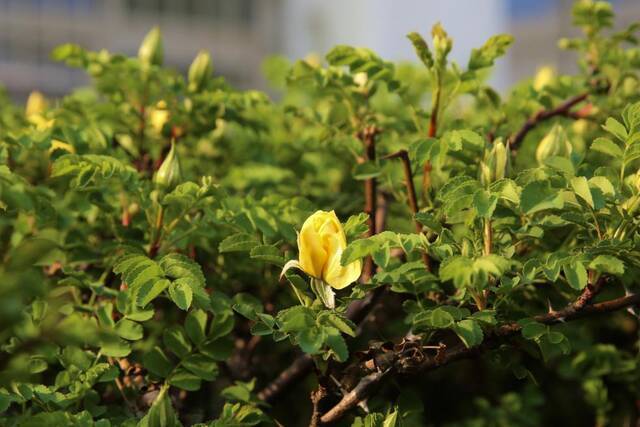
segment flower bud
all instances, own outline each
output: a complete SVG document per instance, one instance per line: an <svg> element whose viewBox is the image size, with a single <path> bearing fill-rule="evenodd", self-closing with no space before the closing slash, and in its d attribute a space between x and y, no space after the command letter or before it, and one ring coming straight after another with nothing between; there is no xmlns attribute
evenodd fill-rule
<svg viewBox="0 0 640 427"><path fill-rule="evenodd" d="M498 139L493 144L491 150L486 152L485 157L481 163L480 168L480 177L481 181L484 185L488 185L505 177L507 173L509 164L509 156L508 149L502 141Z"/></svg>
<svg viewBox="0 0 640 427"><path fill-rule="evenodd" d="M533 81L533 87L537 92L541 91L545 87L552 83L555 78L555 69L550 66L544 66L539 69L536 74Z"/></svg>
<svg viewBox="0 0 640 427"><path fill-rule="evenodd" d="M452 39L448 35L439 22L432 27L432 32L434 51L435 62L438 64L443 65L449 52L451 51L452 45Z"/></svg>
<svg viewBox="0 0 640 427"><path fill-rule="evenodd" d="M175 146L175 142L172 141L171 148L154 177L153 181L156 186L163 190L170 191L178 185L182 180L181 167Z"/></svg>
<svg viewBox="0 0 640 427"><path fill-rule="evenodd" d="M195 92L200 91L212 73L212 66L210 54L204 51L200 51L190 66L188 74L188 87L190 91Z"/></svg>
<svg viewBox="0 0 640 427"><path fill-rule="evenodd" d="M541 166L548 157L559 156L566 157L570 155L572 151L572 147L567 138L565 131L561 126L556 124L540 142L536 150L536 159Z"/></svg>
<svg viewBox="0 0 640 427"><path fill-rule="evenodd" d="M138 51L138 56L144 65L161 65L163 61L163 47L161 33L159 27L154 27L145 37Z"/></svg>
<svg viewBox="0 0 640 427"><path fill-rule="evenodd" d="M29 96L26 103L25 111L25 115L28 117L41 114L46 110L48 104L47 100L41 92L37 91L32 91Z"/></svg>
<svg viewBox="0 0 640 427"><path fill-rule="evenodd" d="M169 119L169 112L166 107L167 107L166 102L160 100L153 109L152 108L149 114L149 121L153 130L160 134L162 133L163 128L165 124Z"/></svg>

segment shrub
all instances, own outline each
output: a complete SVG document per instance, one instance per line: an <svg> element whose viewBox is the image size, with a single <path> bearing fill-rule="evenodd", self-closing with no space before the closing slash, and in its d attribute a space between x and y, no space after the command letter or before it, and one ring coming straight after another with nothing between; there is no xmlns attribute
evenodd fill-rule
<svg viewBox="0 0 640 427"><path fill-rule="evenodd" d="M248 426L252 425L455 426L624 424L638 421L638 323L640 258L639 207L640 118L638 24L614 33L611 5L583 0L574 6L574 23L584 31L581 38L561 40L560 46L578 53L579 73L559 76L546 67L503 97L485 83L487 72L513 41L509 35L496 35L473 51L465 67L447 59L454 43L440 24L434 26L429 44L418 32L408 36L422 65L391 64L367 49L338 45L326 55L326 65L312 58L290 64L280 57L266 61L266 72L279 92L279 102L258 91L237 91L216 75L208 54L198 54L186 77L162 66L162 38L156 28L145 38L137 59L67 44L54 50L53 59L87 71L93 84L55 101L33 92L23 110L3 95L0 104L0 249L0 424L10 426Z"/></svg>

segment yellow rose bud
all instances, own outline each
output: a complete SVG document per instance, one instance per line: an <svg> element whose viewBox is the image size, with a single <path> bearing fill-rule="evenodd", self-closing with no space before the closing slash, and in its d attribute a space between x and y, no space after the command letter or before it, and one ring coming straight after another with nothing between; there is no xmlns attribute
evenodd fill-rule
<svg viewBox="0 0 640 427"><path fill-rule="evenodd" d="M340 262L341 256L347 245L346 238L343 228L334 211L329 212L323 211L317 211L305 221L298 236L299 260L299 265L302 270L314 278L321 279L335 289L341 289L346 287L357 280L361 274L362 264L360 260L355 261L346 266L342 266Z"/></svg>
<svg viewBox="0 0 640 427"><path fill-rule="evenodd" d="M541 90L552 82L555 78L555 69L550 66L544 66L538 70L534 78L533 86L536 91L540 91Z"/></svg>
<svg viewBox="0 0 640 427"><path fill-rule="evenodd" d="M46 109L48 104L47 100L41 92L37 91L32 91L27 100L25 110L25 114L27 117L31 117L35 115L39 115L43 113Z"/></svg>
<svg viewBox="0 0 640 427"><path fill-rule="evenodd" d="M159 101L156 105L156 107L151 109L149 116L149 121L153 130L159 134L162 133L162 129L169 119L169 112L166 108L166 103L163 101Z"/></svg>

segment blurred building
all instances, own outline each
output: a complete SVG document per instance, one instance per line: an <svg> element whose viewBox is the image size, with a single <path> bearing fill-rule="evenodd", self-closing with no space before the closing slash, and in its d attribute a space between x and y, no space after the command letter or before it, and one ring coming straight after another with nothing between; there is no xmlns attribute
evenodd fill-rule
<svg viewBox="0 0 640 427"><path fill-rule="evenodd" d="M62 43L73 42L90 49L106 48L112 51L134 55L145 33L154 25L160 25L164 36L166 63L180 70L185 70L199 49L211 51L215 69L239 87L265 88L259 65L268 54L281 53L295 60L311 52L325 53L334 44L350 44L369 47L389 60L416 60L412 48L405 36L410 30L428 34L433 23L440 20L454 39L453 59L464 67L471 48L479 46L492 34L506 32L514 34L517 40L506 58L500 60L491 81L502 89L524 76L531 76L540 65L554 65L561 71L571 71L576 58L556 48L558 37L577 34L570 25L572 0L464 0L449 1L429 0L58 0L0 0L0 83L5 85L16 99L23 99L30 90L37 88L50 95L59 95L87 82L84 73L53 62L48 57L52 49ZM640 0L612 0L617 13L616 23L621 26L640 19Z"/></svg>

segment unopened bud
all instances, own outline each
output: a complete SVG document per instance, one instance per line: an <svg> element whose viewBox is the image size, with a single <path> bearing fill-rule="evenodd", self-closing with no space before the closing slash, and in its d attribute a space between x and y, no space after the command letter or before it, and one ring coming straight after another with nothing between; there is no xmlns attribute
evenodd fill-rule
<svg viewBox="0 0 640 427"><path fill-rule="evenodd" d="M166 107L167 107L166 102L162 101L159 101L154 108L152 108L149 114L149 121L153 129L158 133L162 133L163 128L169 119L169 112Z"/></svg>
<svg viewBox="0 0 640 427"><path fill-rule="evenodd" d="M500 140L496 140L493 144L492 149L486 152L485 157L481 163L480 170L480 175L481 181L484 185L488 185L505 177L507 173L509 164L509 155L508 150L504 143Z"/></svg>
<svg viewBox="0 0 640 427"><path fill-rule="evenodd" d="M439 22L432 27L432 32L435 61L438 64L443 65L449 52L451 51L452 45L452 39L448 35Z"/></svg>
<svg viewBox="0 0 640 427"><path fill-rule="evenodd" d="M567 138L565 131L561 126L556 124L540 142L536 150L536 159L541 166L548 157L559 156L566 157L570 155L572 151L572 147Z"/></svg>
<svg viewBox="0 0 640 427"><path fill-rule="evenodd" d="M161 65L163 61L163 46L161 33L159 27L154 27L145 37L139 49L138 54L139 59L146 65Z"/></svg>
<svg viewBox="0 0 640 427"><path fill-rule="evenodd" d="M25 115L28 117L41 114L46 110L48 103L46 99L42 93L38 91L32 91L27 100L25 110Z"/></svg>
<svg viewBox="0 0 640 427"><path fill-rule="evenodd" d="M155 175L153 180L157 187L166 191L170 191L178 185L182 180L181 168L179 159L176 151L175 142L172 141L170 150Z"/></svg>
<svg viewBox="0 0 640 427"><path fill-rule="evenodd" d="M210 54L204 51L200 51L190 66L188 74L188 86L190 91L195 92L200 91L212 73L212 66Z"/></svg>
<svg viewBox="0 0 640 427"><path fill-rule="evenodd" d="M555 78L555 71L553 67L549 66L544 66L539 69L536 74L534 78L533 84L533 88L537 91L541 91L545 87L552 83Z"/></svg>

